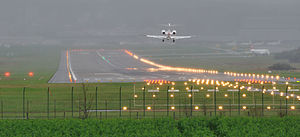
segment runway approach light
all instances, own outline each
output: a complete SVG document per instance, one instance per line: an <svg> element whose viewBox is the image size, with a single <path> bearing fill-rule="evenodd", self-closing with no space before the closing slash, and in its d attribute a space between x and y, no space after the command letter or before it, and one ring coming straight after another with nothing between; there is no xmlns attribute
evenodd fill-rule
<svg viewBox="0 0 300 137"><path fill-rule="evenodd" d="M147 108L147 110L151 110L152 109L149 105Z"/></svg>
<svg viewBox="0 0 300 137"><path fill-rule="evenodd" d="M283 96L285 94L282 92L280 92L280 96Z"/></svg>
<svg viewBox="0 0 300 137"><path fill-rule="evenodd" d="M290 106L291 110L295 110L295 106L291 106L291 108Z"/></svg>
<svg viewBox="0 0 300 137"><path fill-rule="evenodd" d="M228 97L228 94L225 94L224 97Z"/></svg>
<svg viewBox="0 0 300 137"><path fill-rule="evenodd" d="M209 98L210 96L210 94L206 94L206 97Z"/></svg>
<svg viewBox="0 0 300 137"><path fill-rule="evenodd" d="M134 98L137 98L139 96L136 94L135 93Z"/></svg>
<svg viewBox="0 0 300 137"><path fill-rule="evenodd" d="M244 94L241 96L245 98L245 97L248 95Z"/></svg>
<svg viewBox="0 0 300 137"><path fill-rule="evenodd" d="M270 110L272 108L269 106L267 106L267 110Z"/></svg>
<svg viewBox="0 0 300 137"><path fill-rule="evenodd" d="M245 106L243 106L242 109L245 110L248 108Z"/></svg>
<svg viewBox="0 0 300 137"><path fill-rule="evenodd" d="M122 109L125 111L128 109L125 105Z"/></svg>
<svg viewBox="0 0 300 137"><path fill-rule="evenodd" d="M219 110L223 110L223 106L219 106L218 108Z"/></svg>
<svg viewBox="0 0 300 137"><path fill-rule="evenodd" d="M28 75L29 77L33 77L34 75L34 73L33 72L29 72Z"/></svg>
<svg viewBox="0 0 300 137"><path fill-rule="evenodd" d="M175 110L175 106L171 106L171 110Z"/></svg>
<svg viewBox="0 0 300 137"><path fill-rule="evenodd" d="M199 110L199 106L195 106L195 110Z"/></svg>
<svg viewBox="0 0 300 137"><path fill-rule="evenodd" d="M6 77L10 77L11 73L10 75L10 72L5 72L4 75Z"/></svg>
<svg viewBox="0 0 300 137"><path fill-rule="evenodd" d="M173 98L174 96L174 94L170 94L170 97Z"/></svg>
<svg viewBox="0 0 300 137"><path fill-rule="evenodd" d="M154 94L151 96L154 98L157 96Z"/></svg>

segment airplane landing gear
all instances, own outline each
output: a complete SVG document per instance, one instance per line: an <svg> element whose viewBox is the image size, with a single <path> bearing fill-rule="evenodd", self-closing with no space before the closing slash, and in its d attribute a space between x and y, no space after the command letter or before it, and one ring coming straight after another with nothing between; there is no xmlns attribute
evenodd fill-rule
<svg viewBox="0 0 300 137"><path fill-rule="evenodd" d="M175 39L173 39L173 43L175 43Z"/></svg>

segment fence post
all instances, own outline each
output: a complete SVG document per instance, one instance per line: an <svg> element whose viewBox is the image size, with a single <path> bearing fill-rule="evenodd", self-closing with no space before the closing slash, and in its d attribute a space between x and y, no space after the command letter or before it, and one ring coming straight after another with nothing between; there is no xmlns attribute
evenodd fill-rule
<svg viewBox="0 0 300 137"><path fill-rule="evenodd" d="M179 119L181 116L181 98L180 93L178 93L179 95L179 108L178 106L179 112Z"/></svg>
<svg viewBox="0 0 300 137"><path fill-rule="evenodd" d="M282 100L280 96L280 114L282 114Z"/></svg>
<svg viewBox="0 0 300 137"><path fill-rule="evenodd" d="M27 99L27 115L26 116L28 120L29 118L29 101Z"/></svg>
<svg viewBox="0 0 300 137"><path fill-rule="evenodd" d="M56 118L56 98L54 101L54 118Z"/></svg>
<svg viewBox="0 0 300 137"><path fill-rule="evenodd" d="M143 115L145 118L145 90L146 90L144 85L143 94Z"/></svg>
<svg viewBox="0 0 300 137"><path fill-rule="evenodd" d="M191 91L190 104L190 117L192 117L193 109L193 101L192 103L193 99L193 95L192 94L193 90L193 86L191 86Z"/></svg>
<svg viewBox="0 0 300 137"><path fill-rule="evenodd" d="M185 111L184 110L186 118L187 116L187 103L186 96L183 98L185 99L184 103L185 101L184 105L185 103L184 107ZM185 93L184 93L185 95L187 94Z"/></svg>
<svg viewBox="0 0 300 137"><path fill-rule="evenodd" d="M287 117L288 113L288 97L287 99L288 93L288 85L286 85L286 92L285 97L286 109L286 113L285 111Z"/></svg>
<svg viewBox="0 0 300 137"><path fill-rule="evenodd" d="M50 90L48 86L47 95L47 117L49 120L49 100L50 96L49 93L50 95Z"/></svg>
<svg viewBox="0 0 300 137"><path fill-rule="evenodd" d="M166 107L167 111L167 116L169 116L169 85L167 88L167 109Z"/></svg>
<svg viewBox="0 0 300 137"><path fill-rule="evenodd" d="M154 119L156 118L156 99L154 99L153 111Z"/></svg>
<svg viewBox="0 0 300 137"><path fill-rule="evenodd" d="M23 87L23 119L25 119L25 87Z"/></svg>
<svg viewBox="0 0 300 137"><path fill-rule="evenodd" d="M96 119L98 116L98 92L97 94L98 90L98 87L96 87L96 92L95 99L96 105L95 103L96 107Z"/></svg>
<svg viewBox="0 0 300 137"><path fill-rule="evenodd" d="M257 103L256 100L257 102L256 98L256 96L254 101L255 105L255 116L257 116Z"/></svg>
<svg viewBox="0 0 300 137"><path fill-rule="evenodd" d="M231 99L229 99L229 103L230 115L231 117Z"/></svg>
<svg viewBox="0 0 300 137"><path fill-rule="evenodd" d="M4 118L3 113L4 115L3 110L3 105L4 107L3 102L1 99L1 114L2 120Z"/></svg>
<svg viewBox="0 0 300 137"><path fill-rule="evenodd" d="M238 114L240 117L240 107L241 109L240 104L240 86L238 86Z"/></svg>
<svg viewBox="0 0 300 137"><path fill-rule="evenodd" d="M78 118L80 118L80 113L81 109L80 111L80 104L81 106L80 101L78 97Z"/></svg>
<svg viewBox="0 0 300 137"><path fill-rule="evenodd" d="M107 118L107 110L108 112L107 100L105 100L105 111L106 109L105 114L106 120Z"/></svg>
<svg viewBox="0 0 300 137"><path fill-rule="evenodd" d="M175 110L173 113L173 118L175 121Z"/></svg>
<svg viewBox="0 0 300 137"><path fill-rule="evenodd" d="M129 116L130 114L130 118L131 120L131 115L132 109L131 111L132 104L131 103L131 99L128 99L129 103L129 114L130 112Z"/></svg>
<svg viewBox="0 0 300 137"><path fill-rule="evenodd" d="M206 96L205 94L203 106L203 111L205 117L206 115L206 109L207 111L206 104Z"/></svg>
<svg viewBox="0 0 300 137"><path fill-rule="evenodd" d="M73 93L74 87L72 87L71 92L71 98L72 112L72 119L74 116L73 114L74 110L74 91Z"/></svg>
<svg viewBox="0 0 300 137"><path fill-rule="evenodd" d="M122 113L122 92L121 94L122 90L122 88L120 85L119 94L119 106L120 112L119 113L119 117L121 117Z"/></svg>
<svg viewBox="0 0 300 137"><path fill-rule="evenodd" d="M214 111L216 117L216 107L217 109L216 102L216 95L217 97L216 93L216 89L217 87L215 85L214 90L214 109L215 113Z"/></svg>

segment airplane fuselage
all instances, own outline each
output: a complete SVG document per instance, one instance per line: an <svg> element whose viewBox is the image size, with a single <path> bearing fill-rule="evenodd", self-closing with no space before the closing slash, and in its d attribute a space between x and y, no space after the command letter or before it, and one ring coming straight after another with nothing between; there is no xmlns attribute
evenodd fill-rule
<svg viewBox="0 0 300 137"><path fill-rule="evenodd" d="M167 30L161 30L161 34L163 35L144 35L147 37L161 39L163 43L165 40L172 40L172 42L174 42L179 39L184 39L191 38L191 36L176 36L177 32L178 31L174 30L169 29ZM168 23L168 27L170 27L173 25L169 24Z"/></svg>

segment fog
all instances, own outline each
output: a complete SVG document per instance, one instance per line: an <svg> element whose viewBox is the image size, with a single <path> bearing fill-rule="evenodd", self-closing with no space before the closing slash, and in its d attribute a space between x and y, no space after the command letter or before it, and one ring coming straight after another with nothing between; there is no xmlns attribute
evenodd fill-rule
<svg viewBox="0 0 300 137"><path fill-rule="evenodd" d="M38 37L53 39L66 37L70 38L74 37L79 38L95 38L107 36L129 36L142 35L146 33L155 34L159 34L162 28L161 24L173 23L178 25L177 29L180 35L197 35L202 40L300 40L300 0L184 0L93 0L2 0L0 3L0 38L7 38Z"/></svg>

